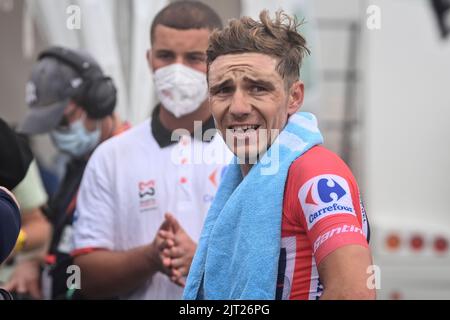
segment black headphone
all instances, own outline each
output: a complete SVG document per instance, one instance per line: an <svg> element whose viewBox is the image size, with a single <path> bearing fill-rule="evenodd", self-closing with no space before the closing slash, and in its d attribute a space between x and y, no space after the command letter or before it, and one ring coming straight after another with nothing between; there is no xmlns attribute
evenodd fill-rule
<svg viewBox="0 0 450 320"><path fill-rule="evenodd" d="M76 103L84 109L89 117L95 119L100 119L112 114L116 105L117 95L117 91L113 81L110 77L105 76L99 66L95 63L88 61L78 53L72 50L60 47L52 47L39 54L38 61L48 57L52 57L74 69L80 76L80 81L72 80L69 95Z"/></svg>

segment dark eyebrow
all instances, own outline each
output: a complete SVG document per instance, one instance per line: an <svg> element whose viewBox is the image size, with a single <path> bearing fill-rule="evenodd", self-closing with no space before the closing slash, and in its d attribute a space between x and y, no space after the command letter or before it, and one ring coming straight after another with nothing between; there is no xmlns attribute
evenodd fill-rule
<svg viewBox="0 0 450 320"><path fill-rule="evenodd" d="M201 51L193 51L191 52L187 52L186 55L199 55L206 56L206 53Z"/></svg>
<svg viewBox="0 0 450 320"><path fill-rule="evenodd" d="M192 52L188 52L185 54L185 58L190 59L198 59L204 61L206 61L206 53L198 51L194 51Z"/></svg>
<svg viewBox="0 0 450 320"><path fill-rule="evenodd" d="M210 94L214 94L219 91L223 88L229 86L234 86L233 80L229 79L211 87L210 88L209 90Z"/></svg>
<svg viewBox="0 0 450 320"><path fill-rule="evenodd" d="M173 56L174 52L171 50L167 49L158 49L157 51L156 49L156 54L172 54Z"/></svg>
<svg viewBox="0 0 450 320"><path fill-rule="evenodd" d="M246 76L245 75L244 80L245 82L251 85L256 85L261 86L267 89L268 90L275 90L275 87L272 82L260 79L253 79Z"/></svg>

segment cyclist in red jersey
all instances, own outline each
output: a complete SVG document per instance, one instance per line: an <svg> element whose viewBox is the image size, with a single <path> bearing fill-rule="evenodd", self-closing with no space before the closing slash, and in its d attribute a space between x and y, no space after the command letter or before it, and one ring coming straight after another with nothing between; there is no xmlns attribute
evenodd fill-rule
<svg viewBox="0 0 450 320"><path fill-rule="evenodd" d="M339 157L318 144L291 163L284 187L281 230L281 244L278 268L276 299L375 299L375 291L370 285L368 270L373 262L368 244L369 228L358 186L350 170ZM297 32L298 25L291 17L278 13L275 20L271 20L266 11L262 12L258 21L245 17L233 21L224 29L211 35L208 53L209 82L211 107L217 127L224 138L231 129L231 138L226 141L232 151L239 156L243 151L247 160L251 151L257 150L260 157L275 139L271 129L282 131L290 117L298 111L303 101L304 85L299 79L299 70L303 56L307 51L304 38ZM256 144L250 136L257 134L266 129L269 135L265 140L258 137ZM248 161L240 165L244 179L252 167ZM243 147L235 144L235 140L247 139Z"/></svg>

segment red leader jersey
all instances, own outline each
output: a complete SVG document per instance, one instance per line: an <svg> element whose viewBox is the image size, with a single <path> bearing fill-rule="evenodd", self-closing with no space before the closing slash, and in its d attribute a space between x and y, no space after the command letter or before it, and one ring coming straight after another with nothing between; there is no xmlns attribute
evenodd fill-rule
<svg viewBox="0 0 450 320"><path fill-rule="evenodd" d="M276 299L319 299L323 290L318 273L317 267L324 258L335 250L347 245L360 245L368 248L369 232L369 225L356 181L347 165L335 154L321 146L315 146L294 162L289 169L285 190L283 205L282 230L282 243L280 252Z"/></svg>

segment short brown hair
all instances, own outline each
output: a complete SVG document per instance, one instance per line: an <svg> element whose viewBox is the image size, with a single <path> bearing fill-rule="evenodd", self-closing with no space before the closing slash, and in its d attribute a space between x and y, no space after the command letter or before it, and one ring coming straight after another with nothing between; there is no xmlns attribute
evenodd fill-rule
<svg viewBox="0 0 450 320"><path fill-rule="evenodd" d="M218 14L211 8L207 5L196 1L178 1L168 5L159 12L155 17L152 23L150 33L151 37L151 41L153 44L156 25L163 25L172 28L181 30L196 29L201 29L205 28L211 31L215 29L221 29L223 26L222 21Z"/></svg>
<svg viewBox="0 0 450 320"><path fill-rule="evenodd" d="M222 55L252 52L266 54L276 58L279 60L276 70L284 80L288 88L299 79L300 72L299 72L303 57L311 52L306 46L306 42L303 36L297 30L303 23L299 23L296 17L292 17L281 11L277 11L274 20L271 19L268 11L264 10L259 14L260 21L256 21L249 17L243 17L239 19L230 20L228 25L222 30L215 30L210 37L209 44L207 51L207 59L208 73L210 64L218 57Z"/></svg>

